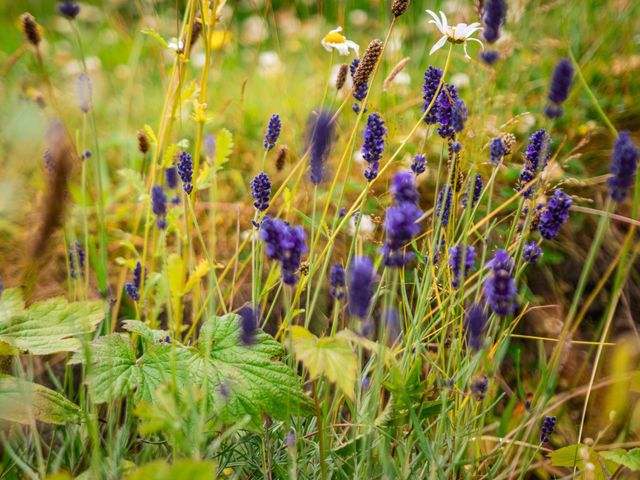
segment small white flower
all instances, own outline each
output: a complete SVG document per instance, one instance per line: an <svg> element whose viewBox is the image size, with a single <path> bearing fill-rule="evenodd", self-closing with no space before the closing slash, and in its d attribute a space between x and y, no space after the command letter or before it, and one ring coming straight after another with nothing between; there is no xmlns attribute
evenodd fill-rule
<svg viewBox="0 0 640 480"><path fill-rule="evenodd" d="M332 49L336 49L340 55L348 55L351 48L355 53L357 58L359 55L359 48L358 44L346 38L342 33L342 27L338 27L327 34L321 41L322 46L330 53Z"/></svg>
<svg viewBox="0 0 640 480"><path fill-rule="evenodd" d="M168 48L178 53L179 53L183 52L184 48L184 43L182 40L178 41L177 39L173 38L168 44Z"/></svg>
<svg viewBox="0 0 640 480"><path fill-rule="evenodd" d="M432 10L426 10L427 13L431 15L433 19L428 23L433 23L443 35L430 50L430 55L439 49L443 47L447 40L453 43L462 43L464 47L465 56L468 60L470 58L467 52L467 41L473 41L478 42L484 49L482 42L476 38L472 38L471 35L482 29L481 24L476 22L469 25L465 23L460 23L454 26L449 26L445 14L440 10L440 18Z"/></svg>

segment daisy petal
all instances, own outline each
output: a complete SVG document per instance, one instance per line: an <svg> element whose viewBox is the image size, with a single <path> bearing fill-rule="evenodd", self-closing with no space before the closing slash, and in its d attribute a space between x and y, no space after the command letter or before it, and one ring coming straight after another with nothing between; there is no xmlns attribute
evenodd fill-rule
<svg viewBox="0 0 640 480"><path fill-rule="evenodd" d="M448 30L449 28L445 14L441 11L440 10L440 14L442 19L442 25L444 30Z"/></svg>
<svg viewBox="0 0 640 480"><path fill-rule="evenodd" d="M444 46L447 40L447 36L442 36L431 49L429 53L429 55L433 54L436 51Z"/></svg>
<svg viewBox="0 0 640 480"><path fill-rule="evenodd" d="M346 43L348 47L354 50L356 54L356 58L360 57L359 56L359 45L353 41L349 40L347 40Z"/></svg>
<svg viewBox="0 0 640 480"><path fill-rule="evenodd" d="M436 26L443 34L446 33L442 24L439 17L434 12L430 10L426 10L426 14L427 13L433 17L434 21L430 21L429 23L434 23Z"/></svg>

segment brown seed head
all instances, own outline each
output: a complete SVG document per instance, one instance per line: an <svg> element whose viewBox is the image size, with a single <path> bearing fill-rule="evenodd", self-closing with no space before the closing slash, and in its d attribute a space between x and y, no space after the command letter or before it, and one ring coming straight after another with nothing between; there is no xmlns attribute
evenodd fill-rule
<svg viewBox="0 0 640 480"><path fill-rule="evenodd" d="M203 27L202 20L199 18L195 18L194 22L191 35L190 46L193 47L194 45L198 40L202 32Z"/></svg>
<svg viewBox="0 0 640 480"><path fill-rule="evenodd" d="M287 145L283 145L279 148L275 164L276 164L276 168L279 172L280 171L284 168L286 159L288 152Z"/></svg>
<svg viewBox="0 0 640 480"><path fill-rule="evenodd" d="M336 89L339 90L343 87L346 81L348 70L348 65L346 64L341 64L338 73L336 81Z"/></svg>
<svg viewBox="0 0 640 480"><path fill-rule="evenodd" d="M41 40L41 33L40 28L37 23L34 17L29 13L27 12L21 15L21 23L23 32L28 42L37 47Z"/></svg>
<svg viewBox="0 0 640 480"><path fill-rule="evenodd" d="M139 130L137 133L138 149L141 153L145 154L149 151L150 147L150 143L146 134L143 130Z"/></svg>
<svg viewBox="0 0 640 480"><path fill-rule="evenodd" d="M404 57L401 61L397 63L386 78L383 83L383 91L387 91L391 84L399 73L403 70L410 60L410 57Z"/></svg>
<svg viewBox="0 0 640 480"><path fill-rule="evenodd" d="M379 58L382 52L383 44L379 39L373 39L368 46L364 54L362 59L359 63L353 77L355 87L357 86L363 85L367 83L371 74L372 73Z"/></svg>
<svg viewBox="0 0 640 480"><path fill-rule="evenodd" d="M501 140L502 140L505 147L505 155L510 155L512 152L516 139L515 135L510 133L507 133L500 136Z"/></svg>
<svg viewBox="0 0 640 480"><path fill-rule="evenodd" d="M391 8L392 12L396 18L402 15L407 9L409 4L409 0L394 0Z"/></svg>

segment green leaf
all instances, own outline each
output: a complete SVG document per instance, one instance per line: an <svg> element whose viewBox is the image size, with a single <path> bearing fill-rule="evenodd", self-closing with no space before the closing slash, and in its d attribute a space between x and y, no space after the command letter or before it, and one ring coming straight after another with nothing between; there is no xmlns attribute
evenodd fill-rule
<svg viewBox="0 0 640 480"><path fill-rule="evenodd" d="M80 408L59 393L44 386L13 377L0 375L0 418L4 420L29 425L31 418L47 423L60 425L70 422L78 422L80 417Z"/></svg>
<svg viewBox="0 0 640 480"><path fill-rule="evenodd" d="M216 478L216 466L213 462L207 461L185 460L177 460L172 466L165 461L159 460L144 465L136 469L125 477L126 480L211 480Z"/></svg>
<svg viewBox="0 0 640 480"><path fill-rule="evenodd" d="M25 310L21 292L17 289L10 289L5 291L0 299L0 354L7 351L7 345L16 349L39 355L50 354L65 351L77 351L81 344L76 336L93 332L104 317L104 307L102 302L81 302L69 303L63 298L56 298L41 302L35 303Z"/></svg>
<svg viewBox="0 0 640 480"><path fill-rule="evenodd" d="M166 41L161 37L159 33L154 30L150 28L146 28L141 31L141 33L153 39L163 46L164 48L168 48L168 45Z"/></svg>
<svg viewBox="0 0 640 480"><path fill-rule="evenodd" d="M215 152L214 165L216 170L220 169L228 160L228 158L232 152L233 146L233 136L229 130L222 128L216 136L216 148Z"/></svg>
<svg viewBox="0 0 640 480"><path fill-rule="evenodd" d="M288 415L306 413L310 407L310 402L307 396L303 393L300 380L294 371L278 359L283 353L281 345L268 335L262 332L256 332L254 345L244 346L240 340L240 324L238 315L230 314L220 317L209 318L202 327L197 355L193 358L190 371L194 373L197 381L213 398L216 411L222 422L236 422L247 414L251 417L250 428L261 428L261 415L265 413L280 419L286 419Z"/></svg>
<svg viewBox="0 0 640 480"><path fill-rule="evenodd" d="M558 467L574 467L575 464L580 470L591 469L597 480L604 480L611 477L618 467L617 462L612 461L600 456L593 448L582 444L578 444L561 448L549 454L552 465Z"/></svg>
<svg viewBox="0 0 640 480"><path fill-rule="evenodd" d="M353 399L355 392L357 364L357 359L355 353L346 339L338 337L325 337L319 338L312 334L305 328L298 326L292 326L291 331L294 351L297 357L309 371L309 375L313 379L321 376L338 385L348 398Z"/></svg>
<svg viewBox="0 0 640 480"><path fill-rule="evenodd" d="M133 397L136 401L143 400L148 401L154 399L156 390L161 383L171 380L175 380L180 384L184 384L188 379L187 366L190 354L184 347L172 344L155 344L144 353L140 358L136 358L135 352L131 339L126 335L112 334L107 336L100 337L91 344L88 352L80 352L72 358L71 363L87 362L85 357L86 353L90 355L87 381L95 402L100 403L108 402L133 393Z"/></svg>
<svg viewBox="0 0 640 480"><path fill-rule="evenodd" d="M607 460L611 461L617 464L622 465L633 471L637 471L640 470L640 448L636 448L629 451L626 451L622 449L617 449L599 452L600 456Z"/></svg>

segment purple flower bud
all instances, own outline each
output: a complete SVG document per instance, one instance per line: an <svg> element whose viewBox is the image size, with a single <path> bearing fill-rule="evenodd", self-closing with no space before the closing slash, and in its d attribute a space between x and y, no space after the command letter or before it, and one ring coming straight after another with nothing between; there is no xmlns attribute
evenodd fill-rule
<svg viewBox="0 0 640 480"><path fill-rule="evenodd" d="M390 188L394 201L398 205L404 203L409 203L418 204L419 196L415 182L415 177L410 171L399 171L394 177Z"/></svg>
<svg viewBox="0 0 640 480"><path fill-rule="evenodd" d="M572 199L560 189L556 189L554 194L548 202L544 210L541 215L538 229L542 237L548 240L555 238L558 234L561 226L569 220L569 213L572 203Z"/></svg>
<svg viewBox="0 0 640 480"><path fill-rule="evenodd" d="M281 122L280 118L278 114L273 114L270 118L263 143L265 149L270 150L274 148L279 137L281 128Z"/></svg>
<svg viewBox="0 0 640 480"><path fill-rule="evenodd" d="M493 259L487 263L487 268L491 269L490 273L485 282L483 290L487 303L494 313L500 316L506 316L514 311L517 306L516 300L518 292L513 275L513 260L505 250L500 249L495 252Z"/></svg>
<svg viewBox="0 0 640 480"><path fill-rule="evenodd" d="M482 348L483 342L484 330L486 326L487 316L483 307L477 304L474 304L467 309L465 320L465 323L467 327L467 342L470 348L474 350L478 350Z"/></svg>
<svg viewBox="0 0 640 480"><path fill-rule="evenodd" d="M262 172L253 178L250 184L251 188L251 194L254 199L254 207L260 211L265 211L269 206L271 187L271 183L269 178L266 173Z"/></svg>

